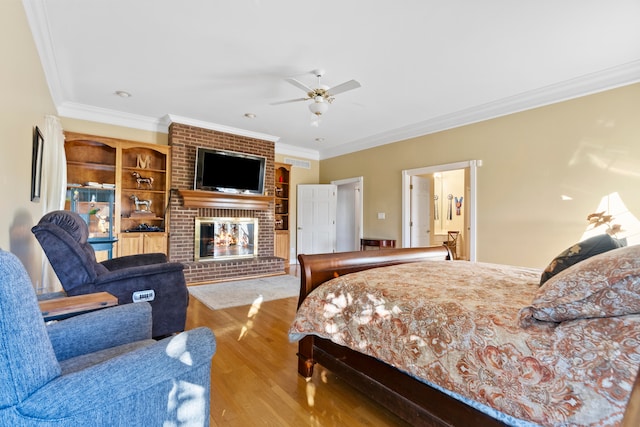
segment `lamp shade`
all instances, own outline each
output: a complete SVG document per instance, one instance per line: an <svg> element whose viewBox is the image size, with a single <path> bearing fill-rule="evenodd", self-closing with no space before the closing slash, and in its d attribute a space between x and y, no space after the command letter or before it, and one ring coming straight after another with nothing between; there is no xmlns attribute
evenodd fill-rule
<svg viewBox="0 0 640 427"><path fill-rule="evenodd" d="M324 102L314 102L309 105L309 108L312 113L318 116L322 115L323 114L328 110L328 104Z"/></svg>

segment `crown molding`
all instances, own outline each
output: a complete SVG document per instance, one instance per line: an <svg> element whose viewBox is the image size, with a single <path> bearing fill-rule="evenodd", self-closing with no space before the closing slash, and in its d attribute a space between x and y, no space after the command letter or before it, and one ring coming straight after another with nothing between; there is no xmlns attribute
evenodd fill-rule
<svg viewBox="0 0 640 427"><path fill-rule="evenodd" d="M328 148L320 151L320 158L325 159L355 152L370 148L438 132L491 119L597 93L640 82L640 59L626 64L523 93L436 117L386 132L355 140L340 146Z"/></svg>
<svg viewBox="0 0 640 427"><path fill-rule="evenodd" d="M627 64L498 100L437 117L382 133L349 142L340 146L317 150L301 148L286 144L277 144L276 149L278 153L317 160L321 160L438 132L548 105L640 82L640 61L635 61ZM279 141L280 137L169 114L159 119L76 103L66 102L56 107L60 116L67 117L163 133L168 133L169 125L174 122L246 137L275 142Z"/></svg>
<svg viewBox="0 0 640 427"><path fill-rule="evenodd" d="M167 133L166 127L161 120L147 116L125 113L120 111L102 108L89 105L69 102L66 102L57 106L58 115L65 117L96 122L149 131L163 133Z"/></svg>
<svg viewBox="0 0 640 427"><path fill-rule="evenodd" d="M54 51L52 46L50 34L49 25L46 14L46 0L22 0L25 13L44 72L45 77L53 102L56 107L64 101L63 92L61 87L59 74L55 65Z"/></svg>
<svg viewBox="0 0 640 427"><path fill-rule="evenodd" d="M168 114L165 118L164 122L167 123L167 130L170 123L178 123L197 127L231 134L251 138L269 141L276 143L280 138L280 137L262 133L250 131L243 129L227 126L209 122L197 120L170 114Z"/></svg>
<svg viewBox="0 0 640 427"><path fill-rule="evenodd" d="M299 147L291 145L277 142L275 146L275 150L276 154L301 158L311 160L320 160L320 152L317 150Z"/></svg>

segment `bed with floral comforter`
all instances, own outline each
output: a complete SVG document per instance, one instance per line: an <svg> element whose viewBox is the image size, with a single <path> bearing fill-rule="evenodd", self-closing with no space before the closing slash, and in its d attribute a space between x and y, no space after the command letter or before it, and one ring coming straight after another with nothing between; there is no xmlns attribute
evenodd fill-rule
<svg viewBox="0 0 640 427"><path fill-rule="evenodd" d="M563 271L540 287L541 270L485 263L426 261L355 272L326 282L308 295L301 305L289 332L291 340L299 340L309 333L381 360L426 382L519 420L545 425L615 426L620 425L640 363L640 246L614 250L591 258Z"/></svg>

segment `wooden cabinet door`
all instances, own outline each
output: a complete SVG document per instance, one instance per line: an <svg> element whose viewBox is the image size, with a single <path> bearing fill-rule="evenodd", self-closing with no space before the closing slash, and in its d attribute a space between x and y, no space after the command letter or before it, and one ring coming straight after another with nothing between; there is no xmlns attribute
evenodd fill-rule
<svg viewBox="0 0 640 427"><path fill-rule="evenodd" d="M287 231L275 231L275 256L285 259L285 265L289 265L290 259L290 233Z"/></svg>
<svg viewBox="0 0 640 427"><path fill-rule="evenodd" d="M117 247L117 253L119 257L144 253L143 250L143 242L140 233L121 233L118 238Z"/></svg>
<svg viewBox="0 0 640 427"><path fill-rule="evenodd" d="M167 234L159 232L149 233L137 233L123 233L119 235L119 239L117 245L117 250L118 256L122 256L149 253L163 253L167 254Z"/></svg>
<svg viewBox="0 0 640 427"><path fill-rule="evenodd" d="M167 253L167 238L166 233L146 233L142 235L143 241L144 253Z"/></svg>

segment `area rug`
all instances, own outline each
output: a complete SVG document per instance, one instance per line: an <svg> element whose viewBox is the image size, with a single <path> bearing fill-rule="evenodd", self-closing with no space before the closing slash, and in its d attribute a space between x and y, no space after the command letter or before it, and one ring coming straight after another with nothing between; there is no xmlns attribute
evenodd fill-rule
<svg viewBox="0 0 640 427"><path fill-rule="evenodd" d="M278 275L251 279L192 286L188 288L191 295L209 307L214 310L238 306L250 305L257 301L268 301L297 296L299 296L300 278L290 275Z"/></svg>

